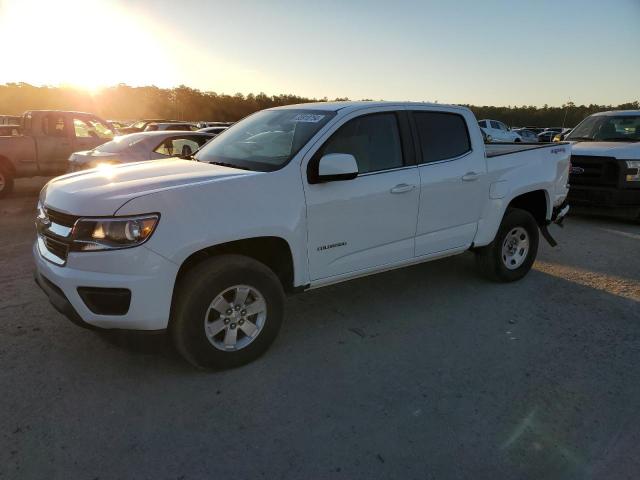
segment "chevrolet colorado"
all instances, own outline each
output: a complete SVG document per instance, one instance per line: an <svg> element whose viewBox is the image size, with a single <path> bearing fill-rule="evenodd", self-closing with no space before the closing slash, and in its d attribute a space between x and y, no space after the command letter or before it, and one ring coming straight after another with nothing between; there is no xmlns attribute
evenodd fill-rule
<svg viewBox="0 0 640 480"><path fill-rule="evenodd" d="M237 123L195 153L193 160L179 159L150 161L73 173L51 180L42 190L38 204L37 237L33 250L37 281L55 307L79 325L107 329L168 330L181 354L196 366L219 368L244 364L264 352L276 336L283 318L284 295L473 250L483 273L498 281L517 281L529 271L536 256L540 231L552 244L547 225L564 217L571 145L486 145L472 111L462 107L418 103L342 102L286 106L258 112Z"/></svg>

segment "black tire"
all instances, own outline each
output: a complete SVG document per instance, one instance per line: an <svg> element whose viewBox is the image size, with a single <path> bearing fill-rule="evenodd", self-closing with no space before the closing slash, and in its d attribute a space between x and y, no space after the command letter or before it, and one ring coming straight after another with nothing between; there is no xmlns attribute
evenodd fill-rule
<svg viewBox="0 0 640 480"><path fill-rule="evenodd" d="M0 164L0 198L3 198L9 195L13 191L14 187L14 179L12 174L10 170L4 165Z"/></svg>
<svg viewBox="0 0 640 480"><path fill-rule="evenodd" d="M539 242L539 235L538 226L533 216L525 210L510 208L506 212L495 238L493 242L486 246L476 250L476 257L481 273L490 279L499 282L510 282L520 280L529 272L536 258ZM516 268L512 269L507 268L502 253L502 248L507 236L519 226L527 231L529 243L528 251L522 264Z"/></svg>
<svg viewBox="0 0 640 480"><path fill-rule="evenodd" d="M170 334L178 351L188 361L199 368L222 369L236 367L247 363L257 358L266 351L277 335L281 326L284 312L284 294L281 282L273 272L263 264L245 256L237 255L222 255L206 259L192 269L181 279L174 295L174 306L170 323ZM267 313L262 328L254 339L243 348L231 351L224 351L212 345L205 332L205 316L213 300L227 289L236 285L246 285L258 291L264 299ZM243 336L239 326L236 335Z"/></svg>

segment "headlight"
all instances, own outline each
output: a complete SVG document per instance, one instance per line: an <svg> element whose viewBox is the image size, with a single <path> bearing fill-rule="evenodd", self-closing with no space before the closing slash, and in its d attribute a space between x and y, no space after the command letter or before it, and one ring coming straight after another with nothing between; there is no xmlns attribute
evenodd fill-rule
<svg viewBox="0 0 640 480"><path fill-rule="evenodd" d="M81 218L75 223L72 234L73 238L73 249L77 251L94 251L126 248L140 245L150 238L156 227L159 219L159 214L150 214L132 217L96 218Z"/></svg>
<svg viewBox="0 0 640 480"><path fill-rule="evenodd" d="M632 170L635 169L635 173L628 173L626 176L626 181L630 182L635 181L640 182L640 160L626 160L627 168Z"/></svg>

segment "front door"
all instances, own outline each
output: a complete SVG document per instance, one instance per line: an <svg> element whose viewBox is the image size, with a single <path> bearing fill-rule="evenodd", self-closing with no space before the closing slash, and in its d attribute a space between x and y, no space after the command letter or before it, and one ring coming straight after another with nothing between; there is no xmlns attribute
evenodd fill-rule
<svg viewBox="0 0 640 480"><path fill-rule="evenodd" d="M355 179L314 184L304 183L307 204L308 250L310 277L311 281L353 273L413 258L419 191L419 177L416 165L408 165L403 153L398 114L392 110L355 117L342 124L313 156L309 168L323 155L331 153L344 153L353 155L358 163L359 173Z"/></svg>
<svg viewBox="0 0 640 480"><path fill-rule="evenodd" d="M78 115L73 117L74 147L74 151L80 151L91 150L98 146L103 144L113 139L114 133L109 126L99 119L94 117L82 115Z"/></svg>

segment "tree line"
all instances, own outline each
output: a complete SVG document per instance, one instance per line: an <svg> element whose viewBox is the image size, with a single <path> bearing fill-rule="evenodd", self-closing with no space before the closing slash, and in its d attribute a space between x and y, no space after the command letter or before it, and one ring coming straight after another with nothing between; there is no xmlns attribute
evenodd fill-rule
<svg viewBox="0 0 640 480"><path fill-rule="evenodd" d="M277 106L318 101L328 101L327 98L308 98L290 94L270 95L263 93L245 95L240 93L231 95L195 89L182 85L175 88L161 88L154 86L134 87L122 84L102 89L93 93L81 89L65 86L34 86L27 83L8 83L0 86L0 114L19 115L28 110L45 109L87 111L107 119L128 120L147 118L159 118L194 121L236 121L258 110ZM557 106L483 106L467 105L479 119L484 118L496 119L513 126L574 126L587 116L600 111L622 109L640 109L638 100L616 106L608 105L576 105L572 102ZM348 100L346 97L333 100Z"/></svg>

